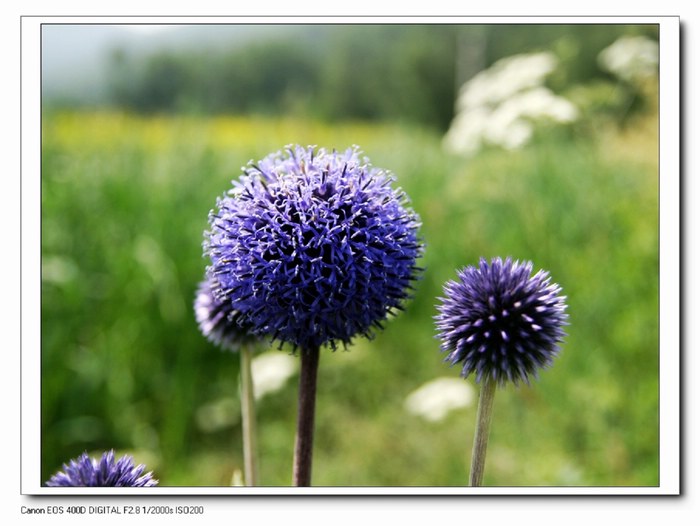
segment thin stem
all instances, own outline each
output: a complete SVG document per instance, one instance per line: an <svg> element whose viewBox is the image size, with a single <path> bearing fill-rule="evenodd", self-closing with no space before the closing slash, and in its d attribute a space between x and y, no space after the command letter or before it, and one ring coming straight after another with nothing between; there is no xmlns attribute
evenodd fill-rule
<svg viewBox="0 0 700 526"><path fill-rule="evenodd" d="M483 477L487 446L488 442L496 385L496 381L489 375L484 378L481 388L477 412L477 420L474 440L472 452L472 461L470 475L470 486L481 486Z"/></svg>
<svg viewBox="0 0 700 526"><path fill-rule="evenodd" d="M257 445L256 422L254 392L254 388L251 365L252 359L252 352L249 346L244 344L240 347L241 368L240 366L241 389L241 406L243 433L244 473L245 486L257 486Z"/></svg>
<svg viewBox="0 0 700 526"><path fill-rule="evenodd" d="M315 408L317 373L320 354L318 346L308 349L301 349L301 364L299 384L298 411L293 468L293 486L311 486L311 478Z"/></svg>

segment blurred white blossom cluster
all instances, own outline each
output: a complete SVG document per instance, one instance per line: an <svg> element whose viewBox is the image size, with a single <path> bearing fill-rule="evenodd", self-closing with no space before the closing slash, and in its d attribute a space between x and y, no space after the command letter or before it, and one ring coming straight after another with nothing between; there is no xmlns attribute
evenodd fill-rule
<svg viewBox="0 0 700 526"><path fill-rule="evenodd" d="M558 61L551 52L532 53L517 55L499 60L490 68L479 73L462 86L456 104L456 115L444 139L444 147L455 154L472 155L488 144L510 149L516 149L526 144L533 134L535 123L541 119L561 123L573 122L579 116L576 107L568 100L555 94L543 85L546 78L556 67Z"/></svg>
<svg viewBox="0 0 700 526"><path fill-rule="evenodd" d="M598 60L601 67L622 80L633 82L658 75L659 53L659 46L656 41L642 36L621 37L599 54Z"/></svg>
<svg viewBox="0 0 700 526"><path fill-rule="evenodd" d="M288 380L296 373L299 361L292 356L275 351L270 351L261 354L254 358L251 365L252 371L254 391L254 396L256 400L282 389Z"/></svg>
<svg viewBox="0 0 700 526"><path fill-rule="evenodd" d="M472 387L462 379L449 377L440 377L424 384L407 396L404 406L405 410L428 421L435 422L442 420L452 411L472 405L475 397Z"/></svg>

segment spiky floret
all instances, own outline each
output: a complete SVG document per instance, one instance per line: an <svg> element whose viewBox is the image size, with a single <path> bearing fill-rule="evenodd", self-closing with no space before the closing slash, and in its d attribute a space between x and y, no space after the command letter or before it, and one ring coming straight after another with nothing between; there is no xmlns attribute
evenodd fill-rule
<svg viewBox="0 0 700 526"><path fill-rule="evenodd" d="M272 154L255 164L248 165L230 193L218 201L218 210L210 215L210 231L205 233L205 253L212 260L207 274L219 284L219 300L230 302L232 308L240 312L254 333L305 349L329 343L334 349L337 341L347 345L355 335L370 336L394 310L401 308L419 271L416 262L423 249L418 237L419 218L409 207L406 194L392 187L394 177L389 172L372 167L355 146L341 153L313 147L290 146L284 151Z"/></svg>
<svg viewBox="0 0 700 526"><path fill-rule="evenodd" d="M151 472L144 473L145 465L134 466L132 457L126 455L115 461L114 450L103 453L99 460L91 458L84 452L79 458L72 460L68 463L63 465L63 471L59 471L46 482L46 486L57 487L147 487L158 485L158 480L154 479Z"/></svg>
<svg viewBox="0 0 700 526"><path fill-rule="evenodd" d="M446 360L453 365L461 363L463 378L475 373L477 383L489 375L501 385L507 381L528 383L531 376L536 377L538 369L548 367L560 349L560 344L565 334L563 328L567 323L565 296L560 296L561 288L552 282L548 272L541 270L532 276L533 263L529 262L520 263L511 259L494 258L490 264L482 257L478 267L468 266L458 272L459 281L448 281L444 287L444 295L438 308L439 313L435 318L441 341L441 350L448 353Z"/></svg>

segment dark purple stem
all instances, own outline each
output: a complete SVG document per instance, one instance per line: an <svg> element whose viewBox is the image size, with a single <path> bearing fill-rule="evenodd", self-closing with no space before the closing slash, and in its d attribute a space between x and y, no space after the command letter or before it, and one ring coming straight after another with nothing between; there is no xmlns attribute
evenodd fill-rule
<svg viewBox="0 0 700 526"><path fill-rule="evenodd" d="M301 350L301 366L299 384L298 412L293 471L293 486L311 486L311 478L313 447L314 424L317 374L320 354L319 347Z"/></svg>

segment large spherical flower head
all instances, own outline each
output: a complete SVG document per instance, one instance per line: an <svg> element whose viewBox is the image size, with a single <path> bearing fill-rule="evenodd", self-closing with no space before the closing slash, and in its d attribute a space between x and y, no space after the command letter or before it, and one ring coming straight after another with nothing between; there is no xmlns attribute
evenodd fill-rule
<svg viewBox="0 0 700 526"><path fill-rule="evenodd" d="M477 382L489 375L501 385L507 381L529 383L529 376L536 377L538 369L549 366L559 351L559 345L565 335L563 328L567 323L565 297L560 295L561 289L557 284L552 283L548 273L541 270L532 276L532 263L496 258L489 263L482 258L478 268L468 266L459 272L459 281L448 281L444 288L444 295L436 320L443 351L449 353L446 360L453 364L462 363L462 374L465 378L475 372Z"/></svg>
<svg viewBox="0 0 700 526"><path fill-rule="evenodd" d="M194 306L195 316L200 332L210 341L221 348L236 352L242 345L252 342L255 338L250 332L250 327L246 325L239 311L232 308L230 301L221 301L216 293L217 285L209 278L205 278L199 285L196 292Z"/></svg>
<svg viewBox="0 0 700 526"><path fill-rule="evenodd" d="M218 201L218 212L210 215L211 231L206 234L205 249L212 262L208 274L217 280L234 308L243 313L255 332L304 349L329 343L335 348L336 342L349 343L356 334L369 336L394 309L399 309L419 271L415 264L423 248L417 237L419 218L409 207L407 198L401 190L392 188L393 178L390 173L373 167L353 148L341 153L297 146L268 156L256 165L250 164L229 195Z"/></svg>
<svg viewBox="0 0 700 526"><path fill-rule="evenodd" d="M145 469L144 465L135 466L131 456L126 455L115 461L114 452L110 451L103 454L99 460L90 458L87 453L83 453L78 459L72 460L67 464L63 464L63 471L55 474L46 482L46 486L57 487L148 487L158 485L158 480L154 479L151 472L143 473Z"/></svg>

